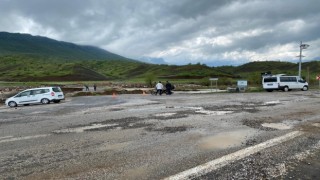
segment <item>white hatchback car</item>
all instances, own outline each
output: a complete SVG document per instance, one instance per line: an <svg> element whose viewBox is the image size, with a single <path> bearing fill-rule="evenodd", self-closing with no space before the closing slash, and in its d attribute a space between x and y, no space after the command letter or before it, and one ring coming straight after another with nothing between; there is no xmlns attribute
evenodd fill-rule
<svg viewBox="0 0 320 180"><path fill-rule="evenodd" d="M5 104L10 107L15 107L19 105L27 105L37 103L48 104L51 102L58 103L62 100L64 99L64 95L60 87L43 87L41 88L27 89L7 99L6 98Z"/></svg>

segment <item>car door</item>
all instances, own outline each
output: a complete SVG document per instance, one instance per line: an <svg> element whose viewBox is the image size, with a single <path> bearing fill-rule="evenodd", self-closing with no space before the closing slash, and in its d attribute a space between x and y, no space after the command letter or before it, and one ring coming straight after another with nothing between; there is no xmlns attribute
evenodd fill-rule
<svg viewBox="0 0 320 180"><path fill-rule="evenodd" d="M292 89L298 89L299 88L299 84L300 84L297 79L297 77L290 77L290 81L292 85Z"/></svg>
<svg viewBox="0 0 320 180"><path fill-rule="evenodd" d="M36 90L31 90L30 97L30 102L37 103L35 102L40 102L42 91L42 89L34 89Z"/></svg>
<svg viewBox="0 0 320 180"><path fill-rule="evenodd" d="M14 98L18 104L27 104L31 102L30 99L31 101L30 95L31 91L29 89L28 91L24 91L15 96L15 98Z"/></svg>

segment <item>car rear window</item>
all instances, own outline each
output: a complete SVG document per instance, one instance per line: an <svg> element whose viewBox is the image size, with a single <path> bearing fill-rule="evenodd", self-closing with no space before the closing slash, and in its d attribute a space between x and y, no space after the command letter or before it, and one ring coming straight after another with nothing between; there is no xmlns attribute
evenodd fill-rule
<svg viewBox="0 0 320 180"><path fill-rule="evenodd" d="M60 88L58 87L54 87L51 89L55 92L62 92Z"/></svg>

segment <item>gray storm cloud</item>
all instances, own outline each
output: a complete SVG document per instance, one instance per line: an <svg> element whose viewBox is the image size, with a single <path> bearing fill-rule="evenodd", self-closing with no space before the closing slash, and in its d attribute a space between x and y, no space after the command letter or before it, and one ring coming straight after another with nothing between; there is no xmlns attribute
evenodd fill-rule
<svg viewBox="0 0 320 180"><path fill-rule="evenodd" d="M268 60L279 59L289 61L295 60L298 53L300 40L312 46L303 53L307 54L305 59L313 60L320 57L319 53L320 37L318 31L320 27L320 8L318 0L226 0L213 1L209 0L182 0L178 1L166 0L138 0L134 1L128 0L74 0L70 1L60 0L51 1L47 0L0 0L0 31L28 33L80 44L94 45L133 59L148 58L162 59L167 63L171 64L204 63L210 65L217 65L222 63L237 64L250 61Z"/></svg>

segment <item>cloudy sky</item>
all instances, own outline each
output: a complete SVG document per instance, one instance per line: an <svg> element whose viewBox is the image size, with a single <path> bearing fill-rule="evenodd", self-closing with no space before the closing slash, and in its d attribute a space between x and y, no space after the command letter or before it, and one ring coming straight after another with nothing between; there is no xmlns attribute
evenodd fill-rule
<svg viewBox="0 0 320 180"><path fill-rule="evenodd" d="M177 64L200 63L212 66L225 65L237 65L252 61L280 60L293 62L298 60L300 41L310 45L309 49L303 50L304 60L320 60L320 0L0 0L0 31L26 33L34 35L46 36L53 39L87 45L93 45L123 56L134 59L155 60L170 64Z"/></svg>

